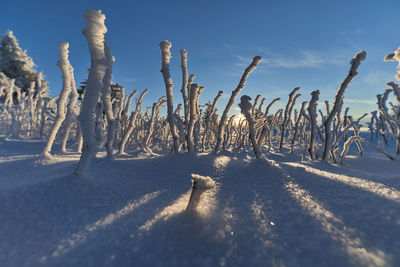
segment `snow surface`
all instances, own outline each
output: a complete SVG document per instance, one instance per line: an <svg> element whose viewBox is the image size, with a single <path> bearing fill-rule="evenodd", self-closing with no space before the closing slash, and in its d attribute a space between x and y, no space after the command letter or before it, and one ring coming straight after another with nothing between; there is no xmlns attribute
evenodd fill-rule
<svg viewBox="0 0 400 267"><path fill-rule="evenodd" d="M0 266L400 266L400 157L393 161L368 149L362 158L353 151L344 159L344 167L317 161L302 162L300 155L290 155L286 152L268 154L268 159L255 160L251 153L194 154L190 153L159 157L142 154L118 156L114 161L106 161L104 151L94 161L87 177L79 178L72 174L80 155L76 153L59 153L59 145L55 145L55 156L45 160L39 156L45 144L38 140L22 140L0 138ZM216 186L202 194L195 212L186 210L191 193L192 174L211 177Z"/></svg>

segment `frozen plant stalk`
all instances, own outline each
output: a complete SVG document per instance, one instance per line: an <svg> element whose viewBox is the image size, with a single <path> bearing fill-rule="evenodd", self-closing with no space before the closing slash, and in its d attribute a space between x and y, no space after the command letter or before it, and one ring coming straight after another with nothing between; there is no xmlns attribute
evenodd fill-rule
<svg viewBox="0 0 400 267"><path fill-rule="evenodd" d="M397 74L395 76L396 79L399 80L400 80L400 47L393 53L389 54L385 56L384 61L396 61L398 62L397 69Z"/></svg>
<svg viewBox="0 0 400 267"><path fill-rule="evenodd" d="M222 149L224 133L226 125L225 126L228 115L229 112L241 90L244 88L247 81L247 79L251 72L256 69L258 65L261 61L263 57L257 56L255 56L252 61L252 62L245 70L237 86L237 87L232 93L227 105L226 106L219 123L217 138L217 143L215 148L215 152L219 152Z"/></svg>
<svg viewBox="0 0 400 267"><path fill-rule="evenodd" d="M358 52L350 62L351 66L348 74L345 79L340 86L335 97L334 105L328 116L324 123L325 133L325 138L323 155L322 159L327 161L329 153L331 147L331 125L333 120L335 116L341 112L343 104L343 100L345 91L349 84L351 83L352 79L358 76L357 70L361 63L361 61L365 60L366 56L366 52L362 50L362 51Z"/></svg>
<svg viewBox="0 0 400 267"><path fill-rule="evenodd" d="M60 68L62 73L63 83L63 87L59 98L57 102L57 114L45 147L42 153L46 157L50 156L50 152L57 133L61 125L65 118L65 108L67 97L71 90L71 67L68 59L68 55L69 51L68 50L69 44L65 42L58 42L58 46L60 51L59 60L57 64Z"/></svg>
<svg viewBox="0 0 400 267"><path fill-rule="evenodd" d="M97 152L97 143L95 135L95 119L94 114L100 91L103 87L103 80L106 68L105 63L104 36L108 29L104 26L105 16L100 10L87 9L84 14L84 19L87 27L82 31L87 40L91 58L91 66L89 73L82 109L79 117L83 138L83 146L80 161L74 173L80 176L84 174L88 168L91 160Z"/></svg>
<svg viewBox="0 0 400 267"><path fill-rule="evenodd" d="M62 137L61 144L61 150L62 152L66 152L66 144L68 139L72 124L73 117L77 115L76 112L76 102L78 98L78 94L75 83L74 74L74 70L72 66L70 64L70 80L71 92L69 101L67 107L67 112L64 125L65 123L64 136Z"/></svg>
<svg viewBox="0 0 400 267"><path fill-rule="evenodd" d="M188 205L186 209L186 210L191 211L195 211L199 204L202 196L205 192L216 187L216 185L215 181L211 178L207 176L203 176L196 174L191 174L192 178L192 190Z"/></svg>
<svg viewBox="0 0 400 267"><path fill-rule="evenodd" d="M167 40L160 42L159 46L161 51L162 61L162 68L161 70L165 84L166 88L167 104L167 119L170 127L170 131L172 135L173 141L173 148L174 153L177 153L179 149L179 137L176 132L173 117L173 87L174 85L171 78L169 68L171 56L170 50L171 46L171 42Z"/></svg>
<svg viewBox="0 0 400 267"><path fill-rule="evenodd" d="M316 110L318 103L320 91L318 90L311 92L312 97L309 103L307 110L309 114L309 119L311 126L310 142L308 150L311 159L314 159L314 149L315 137L317 129L317 124L316 120L317 116Z"/></svg>
<svg viewBox="0 0 400 267"><path fill-rule="evenodd" d="M255 121L253 117L251 112L253 109L252 110L252 105L250 102L251 98L247 95L243 95L241 98L241 102L239 104L240 110L241 108L241 113L245 116L247 121L248 121L249 127L249 134L250 138L256 158L260 158L260 149L257 144L256 136ZM254 106L256 103L255 101Z"/></svg>
<svg viewBox="0 0 400 267"><path fill-rule="evenodd" d="M102 88L103 103L106 116L108 125L107 126L107 140L106 144L107 158L112 159L114 137L115 135L115 127L116 122L114 117L112 105L111 100L111 91L112 69L112 65L115 60L111 53L111 49L108 46L106 40L104 41L105 55L105 61L106 67L105 74L103 80L103 90Z"/></svg>

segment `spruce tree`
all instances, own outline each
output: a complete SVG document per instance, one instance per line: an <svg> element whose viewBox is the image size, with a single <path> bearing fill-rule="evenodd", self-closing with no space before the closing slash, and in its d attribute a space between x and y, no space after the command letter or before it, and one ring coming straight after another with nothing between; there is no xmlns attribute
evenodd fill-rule
<svg viewBox="0 0 400 267"><path fill-rule="evenodd" d="M26 51L22 50L18 43L18 41L14 35L12 31L9 30L3 37L0 44L0 72L1 72L11 79L15 79L15 85L21 88L22 92L27 92L30 86L31 81L36 81L37 75L38 77L38 72L34 69L35 65L31 57L27 55ZM42 80L42 85L46 90L42 91L47 93L47 81ZM37 90L37 87L34 89Z"/></svg>

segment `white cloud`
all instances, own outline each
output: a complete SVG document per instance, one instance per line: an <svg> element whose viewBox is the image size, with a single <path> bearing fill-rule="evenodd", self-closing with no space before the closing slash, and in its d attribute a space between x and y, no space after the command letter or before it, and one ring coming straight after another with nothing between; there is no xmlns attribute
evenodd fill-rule
<svg viewBox="0 0 400 267"><path fill-rule="evenodd" d="M121 81L128 83L134 82L138 80L137 79L131 78L125 78Z"/></svg>
<svg viewBox="0 0 400 267"><path fill-rule="evenodd" d="M364 76L362 81L367 84L384 87L387 85L385 85L387 81L393 80L394 73L385 72L381 71L374 71L376 72L371 72L365 75Z"/></svg>
<svg viewBox="0 0 400 267"><path fill-rule="evenodd" d="M336 64L334 65L342 64L346 64L345 59L341 55L337 54L333 54L330 52L324 52L308 50L302 50L288 51L289 55L273 52L269 50L262 48L257 49L264 55L264 63L274 67L293 68L313 68L324 65L329 65Z"/></svg>
<svg viewBox="0 0 400 267"><path fill-rule="evenodd" d="M373 105L377 105L377 100L373 100L359 99L348 99L344 98L344 103L348 103L363 104Z"/></svg>

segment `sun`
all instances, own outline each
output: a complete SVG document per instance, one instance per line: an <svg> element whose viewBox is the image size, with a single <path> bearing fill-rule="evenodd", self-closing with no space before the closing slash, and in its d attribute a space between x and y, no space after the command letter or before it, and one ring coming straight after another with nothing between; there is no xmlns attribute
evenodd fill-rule
<svg viewBox="0 0 400 267"><path fill-rule="evenodd" d="M233 124L235 125L239 125L242 121L246 119L244 115L241 113L234 115L235 116L233 120Z"/></svg>

